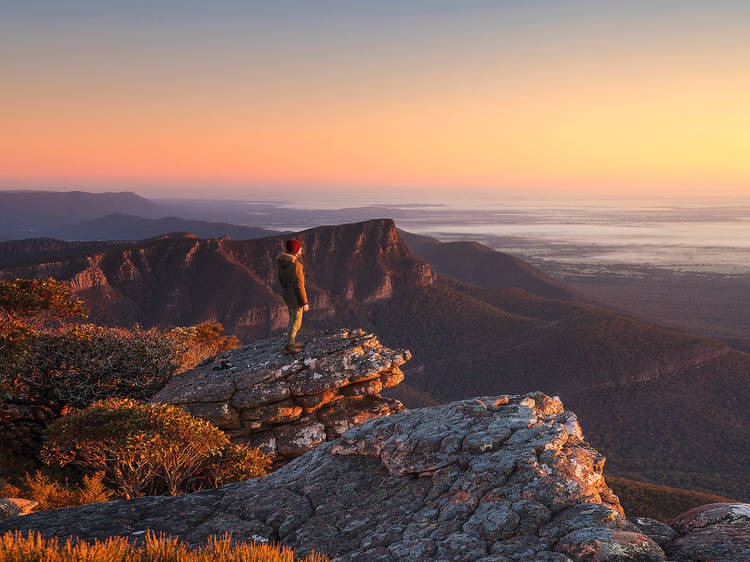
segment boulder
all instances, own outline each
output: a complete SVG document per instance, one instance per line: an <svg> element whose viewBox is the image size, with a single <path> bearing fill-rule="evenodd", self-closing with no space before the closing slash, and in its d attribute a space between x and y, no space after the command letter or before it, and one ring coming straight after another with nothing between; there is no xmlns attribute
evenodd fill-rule
<svg viewBox="0 0 750 562"><path fill-rule="evenodd" d="M222 353L175 377L152 400L179 406L226 431L234 442L259 446L274 459L276 467L327 440L334 439L350 427L377 416L386 416L402 410L401 402L380 396L380 390L400 384L404 375L398 367L411 358L408 350L392 350L381 345L376 337L361 330L340 330L332 333L315 333L302 336L303 351L295 355L283 355L284 340L277 338L266 339Z"/></svg>
<svg viewBox="0 0 750 562"><path fill-rule="evenodd" d="M6 519L20 515L25 515L31 512L38 504L38 502L20 498L0 498L0 519Z"/></svg>
<svg viewBox="0 0 750 562"><path fill-rule="evenodd" d="M680 536L666 545L665 550L671 559L679 561L707 561L720 560L724 562L745 562L750 560L750 504L740 503L720 503L705 505L691 509L672 520L670 525Z"/></svg>

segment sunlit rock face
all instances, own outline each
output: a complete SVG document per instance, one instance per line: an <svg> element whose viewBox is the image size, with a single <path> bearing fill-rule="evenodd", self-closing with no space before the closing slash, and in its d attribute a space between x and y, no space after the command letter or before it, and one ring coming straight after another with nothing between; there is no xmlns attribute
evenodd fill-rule
<svg viewBox="0 0 750 562"><path fill-rule="evenodd" d="M31 512L38 504L38 502L19 498L0 498L0 520L21 515L25 515Z"/></svg>
<svg viewBox="0 0 750 562"><path fill-rule="evenodd" d="M219 489L178 497L141 498L127 502L112 502L16 518L13 524L5 523L5 528L37 529L47 535L77 535L88 539L113 535L139 537L146 528L161 531L197 544L216 532L232 531L239 541L259 536L291 545L300 553L316 549L342 560L568 560L557 548L561 545L575 557L575 542L616 540L642 554L647 544L649 559L663 559L663 550L624 517L618 501L602 479L603 458L584 441L574 413L564 411L561 401L536 392L530 395L485 397L373 419L351 428L337 440L321 445L264 478L225 486ZM195 395L205 396L209 390L194 388Z"/></svg>
<svg viewBox="0 0 750 562"><path fill-rule="evenodd" d="M324 442L338 437L352 426L367 420L397 412L403 408L400 402L379 396L381 390L398 384L404 379L399 367L411 357L407 350L393 350L382 346L376 337L361 330L340 330L336 332L303 335L299 340L304 346L303 351L295 355L284 355L282 338L266 339L217 355L194 369L177 376L155 396L153 400L177 405L225 430L235 442L259 447L273 458L278 465L304 453Z"/></svg>
<svg viewBox="0 0 750 562"><path fill-rule="evenodd" d="M483 397L371 419L354 427L332 442L324 443L267 476L198 493L174 497L150 497L102 503L23 516L0 522L0 533L9 530L36 530L46 536L77 536L89 540L116 535L140 540L148 529L178 537L197 545L212 535L230 531L236 541L268 539L293 547L299 556L315 549L341 561L441 560L493 562L520 561L651 561L748 560L750 504L718 504L690 510L668 525L642 517L625 518L617 498L607 486L602 475L604 459L585 442L575 415L564 409L560 401L538 392L525 395Z"/></svg>

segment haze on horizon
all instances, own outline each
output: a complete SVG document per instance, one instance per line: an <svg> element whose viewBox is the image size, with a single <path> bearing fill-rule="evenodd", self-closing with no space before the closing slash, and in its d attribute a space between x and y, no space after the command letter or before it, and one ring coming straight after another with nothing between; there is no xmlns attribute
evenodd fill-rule
<svg viewBox="0 0 750 562"><path fill-rule="evenodd" d="M343 191L359 187L418 190L537 193L553 196L745 196L750 190L750 82L749 3L738 1L591 2L511 1L320 2L144 1L109 3L76 0L18 3L4 7L0 28L4 81L0 97L4 133L0 138L0 188L134 190L146 196L245 195L255 190Z"/></svg>

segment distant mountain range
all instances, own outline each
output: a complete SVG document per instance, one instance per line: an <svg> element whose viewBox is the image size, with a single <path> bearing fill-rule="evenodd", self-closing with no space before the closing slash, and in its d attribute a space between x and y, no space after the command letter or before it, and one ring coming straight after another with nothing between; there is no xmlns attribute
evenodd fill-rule
<svg viewBox="0 0 750 562"><path fill-rule="evenodd" d="M52 235L57 228L104 216L115 211L149 218L162 217L164 213L158 205L132 192L106 193L91 193L79 191L63 192L39 191L0 191L0 239L18 239Z"/></svg>
<svg viewBox="0 0 750 562"><path fill-rule="evenodd" d="M225 236L240 240L264 237L278 234L278 232L262 228L238 225L226 223L183 219L178 217L148 218L119 213L113 213L102 217L93 219L76 224L58 228L48 236L69 240L137 240L155 237L170 233L190 233L202 238L219 238Z"/></svg>
<svg viewBox="0 0 750 562"><path fill-rule="evenodd" d="M525 262L474 243L446 243L398 232L392 220L382 219L353 224L314 228L294 234L303 242L311 310L306 316L303 329L359 326L376 331L386 345L411 348L414 358L406 369L406 384L393 392L411 405L481 395L539 390L560 396L579 416L591 443L610 457L609 468L625 476L747 500L748 480L743 453L748 450L748 379L750 356L731 349L721 341L681 334L576 300L574 292ZM182 325L208 320L221 321L228 330L247 341L277 331L286 323L286 311L277 286L275 260L285 238L277 236L249 240L201 239L193 235L173 235L136 242L62 242L49 240L0 242L0 277L52 277L69 280L77 295L88 303L94 320L107 324Z"/></svg>
<svg viewBox="0 0 750 562"><path fill-rule="evenodd" d="M223 222L209 222L201 220L189 220L173 216L164 216L169 210L131 192L107 193L31 191L0 191L0 240L13 240L44 237L65 240L138 240L155 237L170 233L190 233L202 238L216 238L228 236L234 239L250 239L278 234L272 230Z"/></svg>

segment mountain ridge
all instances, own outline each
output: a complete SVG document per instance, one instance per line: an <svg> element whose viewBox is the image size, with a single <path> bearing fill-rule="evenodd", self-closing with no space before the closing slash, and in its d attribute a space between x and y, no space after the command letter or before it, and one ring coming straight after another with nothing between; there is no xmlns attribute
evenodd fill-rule
<svg viewBox="0 0 750 562"><path fill-rule="evenodd" d="M618 471L644 475L660 483L686 488L682 474L692 474L697 486L740 500L749 487L736 451L748 450L747 435L732 429L750 423L745 407L750 356L730 350L717 340L682 334L589 304L537 295L518 287L481 287L445 277L412 253L391 219L378 219L360 223L313 228L295 234L303 243L311 311L304 317L303 330L355 324L381 335L384 345L409 347L414 355L404 383L390 395L413 407L425 398L443 401L501 392L518 393L534 388L562 396L585 422L596 446L605 451ZM74 283L76 295L90 305L93 320L107 324L184 325L207 320L222 322L227 330L248 341L274 333L286 325L286 309L277 287L275 257L282 248L282 236L241 241L176 237L99 248L87 255L80 245L76 254L0 262L0 277L34 277L51 275ZM720 414L707 405L719 399L727 408ZM8 242L0 244L0 257L8 254ZM689 455L679 443L691 443Z"/></svg>

